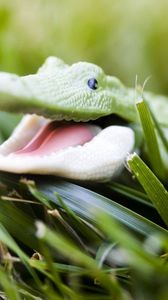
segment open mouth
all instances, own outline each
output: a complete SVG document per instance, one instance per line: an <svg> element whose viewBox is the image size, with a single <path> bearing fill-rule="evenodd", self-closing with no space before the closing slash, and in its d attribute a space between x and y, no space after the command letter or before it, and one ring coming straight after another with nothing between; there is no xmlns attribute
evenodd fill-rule
<svg viewBox="0 0 168 300"><path fill-rule="evenodd" d="M10 138L0 146L0 170L17 173L23 173L46 174L55 175L69 178L85 180L105 180L118 174L123 167L125 158L132 149L134 144L134 136L133 132L130 128L121 126L110 126L104 129L94 124L86 123L64 122L52 121L36 115L25 115L14 131Z"/></svg>
<svg viewBox="0 0 168 300"><path fill-rule="evenodd" d="M65 122L49 121L34 133L34 137L22 148L13 153L16 155L24 155L39 156L48 155L52 154L69 147L73 147L84 144L90 141L94 136L98 134L101 130L100 128L94 125L87 125L87 123L73 123Z"/></svg>

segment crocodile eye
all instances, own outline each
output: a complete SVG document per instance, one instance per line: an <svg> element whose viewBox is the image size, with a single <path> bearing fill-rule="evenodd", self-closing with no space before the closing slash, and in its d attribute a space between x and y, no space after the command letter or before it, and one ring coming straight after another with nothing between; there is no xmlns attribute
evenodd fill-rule
<svg viewBox="0 0 168 300"><path fill-rule="evenodd" d="M92 79L89 79L87 83L89 87L93 90L96 90L98 87L98 83L96 79L94 78L90 78Z"/></svg>

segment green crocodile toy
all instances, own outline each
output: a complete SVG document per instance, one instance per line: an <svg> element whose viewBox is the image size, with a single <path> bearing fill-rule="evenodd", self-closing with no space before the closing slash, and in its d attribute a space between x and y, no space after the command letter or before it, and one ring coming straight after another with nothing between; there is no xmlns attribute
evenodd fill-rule
<svg viewBox="0 0 168 300"><path fill-rule="evenodd" d="M127 88L115 77L106 75L101 68L93 64L84 62L79 62L70 66L66 64L61 60L55 57L49 57L36 74L19 77L19 76L3 72L0 73L0 110L4 111L22 113L26 114L14 131L9 139L0 146L0 170L17 173L51 174L70 178L86 180L106 180L114 176L118 175L123 168L125 159L128 153L132 152L134 145L134 133L129 127L121 126L109 126L103 129L89 121L98 119L102 117L114 114L130 122L139 122L138 116L135 103L136 102L134 89ZM168 98L161 96L156 96L145 91L144 96L159 123L168 128Z"/></svg>

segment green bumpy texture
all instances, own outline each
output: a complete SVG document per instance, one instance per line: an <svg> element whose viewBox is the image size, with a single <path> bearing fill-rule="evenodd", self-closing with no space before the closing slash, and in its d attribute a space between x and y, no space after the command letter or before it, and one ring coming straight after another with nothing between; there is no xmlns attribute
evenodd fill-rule
<svg viewBox="0 0 168 300"><path fill-rule="evenodd" d="M54 57L48 57L36 74L21 77L13 74L2 72L0 74L0 110L12 112L34 113L58 120L66 119L64 120L84 121L93 120L108 115L115 114L126 120L134 122L138 122L138 115L136 109L136 103L137 99L134 89L127 88L115 77L105 75L104 71L99 67L93 64L85 62L79 62L72 65L68 65L58 58ZM144 96L157 120L163 125L168 126L168 99L163 96L157 96L145 91ZM88 84L88 79L96 79L97 83L97 89L90 88Z"/></svg>

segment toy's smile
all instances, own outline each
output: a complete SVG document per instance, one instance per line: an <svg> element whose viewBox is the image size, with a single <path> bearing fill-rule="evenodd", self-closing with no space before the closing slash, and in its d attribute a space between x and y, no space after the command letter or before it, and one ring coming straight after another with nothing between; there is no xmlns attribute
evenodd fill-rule
<svg viewBox="0 0 168 300"><path fill-rule="evenodd" d="M64 122L52 121L36 115L25 115L9 139L5 143L0 146L0 170L17 173L51 174L70 178L96 180L104 180L115 175L123 168L123 163L127 153L131 151L133 147L134 141L133 131L129 128L118 126L110 126L102 130L99 126L87 123Z"/></svg>

